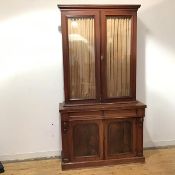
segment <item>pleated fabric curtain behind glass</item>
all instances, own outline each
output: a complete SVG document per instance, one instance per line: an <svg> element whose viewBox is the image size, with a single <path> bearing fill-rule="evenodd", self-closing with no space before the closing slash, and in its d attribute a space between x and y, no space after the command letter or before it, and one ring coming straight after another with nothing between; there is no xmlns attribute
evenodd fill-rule
<svg viewBox="0 0 175 175"><path fill-rule="evenodd" d="M112 17L107 17L107 69L107 96L110 97L114 97L129 96L130 94L130 65L131 45L131 19L126 17L114 17L110 16Z"/></svg>
<svg viewBox="0 0 175 175"><path fill-rule="evenodd" d="M94 40L94 19L90 17L86 18L68 18L68 28L69 50L69 57L70 75L69 73L70 79L70 98L73 99L95 99L96 94L95 79L95 52L94 47L95 49Z"/></svg>

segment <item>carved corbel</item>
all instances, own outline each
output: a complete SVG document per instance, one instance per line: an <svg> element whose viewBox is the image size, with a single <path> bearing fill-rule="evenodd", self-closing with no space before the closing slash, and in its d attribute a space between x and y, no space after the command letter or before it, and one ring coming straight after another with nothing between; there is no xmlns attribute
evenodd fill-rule
<svg viewBox="0 0 175 175"><path fill-rule="evenodd" d="M63 121L62 128L63 126L63 133L66 134L69 128L69 122L67 121Z"/></svg>
<svg viewBox="0 0 175 175"><path fill-rule="evenodd" d="M143 125L144 118L139 118L138 121L138 126L140 127L144 126Z"/></svg>
<svg viewBox="0 0 175 175"><path fill-rule="evenodd" d="M137 109L137 116L140 117L144 117L145 115L145 109Z"/></svg>

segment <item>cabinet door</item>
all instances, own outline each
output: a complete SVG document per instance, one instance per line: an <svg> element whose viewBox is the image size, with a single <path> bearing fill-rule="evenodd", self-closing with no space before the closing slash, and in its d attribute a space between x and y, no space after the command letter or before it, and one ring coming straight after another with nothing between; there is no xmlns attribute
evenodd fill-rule
<svg viewBox="0 0 175 175"><path fill-rule="evenodd" d="M102 66L101 70L102 82L102 97L103 101L112 101L128 99L135 99L135 82L136 66L135 68L136 62L136 22L136 12L120 10L117 11L113 10L107 11L103 10L101 18L102 34L101 57Z"/></svg>
<svg viewBox="0 0 175 175"><path fill-rule="evenodd" d="M132 156L136 155L135 149L136 141L135 137L136 135L136 124L135 119L110 119L112 120L107 120L105 123L105 143L106 153L105 157L108 159L109 158L120 158L125 157Z"/></svg>
<svg viewBox="0 0 175 175"><path fill-rule="evenodd" d="M71 124L71 133L70 137L72 138L71 141L70 145L71 149L71 160L74 161L89 161L102 159L103 155L103 138L102 121L100 120L95 120L89 121L73 121L69 124Z"/></svg>
<svg viewBox="0 0 175 175"><path fill-rule="evenodd" d="M100 24L99 17L99 12L92 10L75 10L71 11L66 11L62 12L62 22L63 44L64 70L65 99L66 103L79 103L83 101L86 102L97 102L100 98L100 92L98 91L99 87L100 79L100 71L99 73L100 59L96 59L100 57L100 41L99 22Z"/></svg>

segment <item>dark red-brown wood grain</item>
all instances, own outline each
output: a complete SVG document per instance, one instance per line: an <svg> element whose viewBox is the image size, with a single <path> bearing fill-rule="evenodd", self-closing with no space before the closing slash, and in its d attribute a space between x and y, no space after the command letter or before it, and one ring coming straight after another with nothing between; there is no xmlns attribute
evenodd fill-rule
<svg viewBox="0 0 175 175"><path fill-rule="evenodd" d="M143 121L145 114L146 105L140 102L136 101L136 76L137 28L137 11L140 5L59 5L61 12L61 16L63 51L64 75L64 82L65 102L61 103L59 109L61 116L62 151L62 170L67 169L94 166L136 162L144 162L145 159L143 155ZM69 59L68 40L68 32L67 21L68 17L84 17L87 16L93 16L95 20L95 56L96 99L81 99L71 100L70 97ZM108 15L130 16L132 28L131 35L131 52L130 79L131 95L127 97L107 98L107 84L105 72L106 72L106 59L105 61L106 53L106 16ZM100 60L102 55L105 60Z"/></svg>

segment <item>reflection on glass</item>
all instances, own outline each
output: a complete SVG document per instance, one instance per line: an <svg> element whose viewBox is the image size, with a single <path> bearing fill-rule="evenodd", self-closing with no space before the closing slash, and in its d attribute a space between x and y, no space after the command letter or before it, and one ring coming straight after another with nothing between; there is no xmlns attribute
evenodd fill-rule
<svg viewBox="0 0 175 175"><path fill-rule="evenodd" d="M107 17L107 96L110 97L114 97L129 96L130 94L130 64L131 44L131 18L117 17L110 16L112 17Z"/></svg>
<svg viewBox="0 0 175 175"><path fill-rule="evenodd" d="M95 98L95 89L96 91L95 84L95 61L94 40L94 19L92 18L68 18L68 29L69 51L69 55L70 77L70 98L73 99L90 99Z"/></svg>

